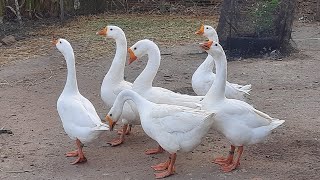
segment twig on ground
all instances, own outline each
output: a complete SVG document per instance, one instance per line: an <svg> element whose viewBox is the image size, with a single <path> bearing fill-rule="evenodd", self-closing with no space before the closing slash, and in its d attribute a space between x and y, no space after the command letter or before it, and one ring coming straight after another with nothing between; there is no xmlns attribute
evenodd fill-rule
<svg viewBox="0 0 320 180"><path fill-rule="evenodd" d="M3 81L5 82L1 82L0 85L8 85L12 87L12 85L6 80Z"/></svg>
<svg viewBox="0 0 320 180"><path fill-rule="evenodd" d="M0 129L0 134L12 134L14 133L10 130L6 129Z"/></svg>
<svg viewBox="0 0 320 180"><path fill-rule="evenodd" d="M6 173L22 173L31 172L34 170L22 170L18 171L6 171Z"/></svg>
<svg viewBox="0 0 320 180"><path fill-rule="evenodd" d="M174 53L161 53L161 55L172 55Z"/></svg>
<svg viewBox="0 0 320 180"><path fill-rule="evenodd" d="M0 130L0 134L13 134L11 130L6 129L5 130L3 126Z"/></svg>

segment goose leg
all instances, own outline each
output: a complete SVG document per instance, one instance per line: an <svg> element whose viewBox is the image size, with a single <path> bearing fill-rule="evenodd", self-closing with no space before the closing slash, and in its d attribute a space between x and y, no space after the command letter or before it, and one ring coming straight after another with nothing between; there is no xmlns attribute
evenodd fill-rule
<svg viewBox="0 0 320 180"><path fill-rule="evenodd" d="M78 149L79 150L74 151L70 152L71 154L68 155L74 155L74 157L77 156L79 157L72 163L69 164L75 165L74 164L86 162L87 160L84 155L83 150L82 152L83 144L79 141L81 140L77 139L76 142ZM77 153L75 152L77 151ZM67 153L67 155L69 154ZM68 156L69 157L71 156Z"/></svg>
<svg viewBox="0 0 320 180"><path fill-rule="evenodd" d="M235 169L240 165L240 159L243 152L243 146L239 146L237 150L237 156L236 160L231 163L230 165L224 166L222 167L222 171L226 172L230 172Z"/></svg>
<svg viewBox="0 0 320 180"><path fill-rule="evenodd" d="M125 135L129 135L132 129L132 125L130 124L129 124L125 133Z"/></svg>
<svg viewBox="0 0 320 180"><path fill-rule="evenodd" d="M115 139L108 143L112 146L116 146L119 145L123 143L125 138L123 137L125 137L125 133L121 133L120 138ZM127 126L127 124L123 126L122 132L126 132L128 124Z"/></svg>
<svg viewBox="0 0 320 180"><path fill-rule="evenodd" d="M121 129L117 131L117 134L120 135L123 133L123 130ZM125 125L124 124L124 126L125 126Z"/></svg>
<svg viewBox="0 0 320 180"><path fill-rule="evenodd" d="M132 125L130 124L129 125L126 125L127 127L125 131L125 135L129 135L131 131ZM124 131L123 130L124 128L122 129L117 131L118 134L121 135ZM125 125L124 126L125 126Z"/></svg>
<svg viewBox="0 0 320 180"><path fill-rule="evenodd" d="M231 145L231 150L230 148L229 154L227 158L222 157L214 159L213 162L214 163L218 164L222 166L229 165L232 163L234 155L235 147L236 146Z"/></svg>
<svg viewBox="0 0 320 180"><path fill-rule="evenodd" d="M176 153L172 154L170 154L169 162L170 160L170 162L167 170L160 173L155 173L156 180L157 179L158 179L170 176L170 175L174 174L175 170L174 164L175 164L176 157Z"/></svg>
<svg viewBox="0 0 320 180"><path fill-rule="evenodd" d="M156 154L164 152L164 150L159 144L158 148L151 149L147 149L145 152L146 155Z"/></svg>

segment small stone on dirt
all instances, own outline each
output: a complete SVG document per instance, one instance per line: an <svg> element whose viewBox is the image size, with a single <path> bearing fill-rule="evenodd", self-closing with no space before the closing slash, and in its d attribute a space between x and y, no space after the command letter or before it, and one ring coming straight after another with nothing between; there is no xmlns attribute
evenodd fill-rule
<svg viewBox="0 0 320 180"><path fill-rule="evenodd" d="M11 35L7 36L6 36L1 40L3 44L4 43L6 45L11 45L15 43L16 41L15 37Z"/></svg>
<svg viewBox="0 0 320 180"><path fill-rule="evenodd" d="M245 169L240 170L243 172L249 172Z"/></svg>

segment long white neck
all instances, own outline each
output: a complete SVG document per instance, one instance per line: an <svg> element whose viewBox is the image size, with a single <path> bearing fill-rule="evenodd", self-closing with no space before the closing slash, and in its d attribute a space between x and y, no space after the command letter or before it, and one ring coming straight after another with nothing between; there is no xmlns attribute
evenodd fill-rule
<svg viewBox="0 0 320 180"><path fill-rule="evenodd" d="M67 70L67 79L63 92L75 94L75 93L79 93L78 87L77 84L76 72L75 63L75 59L73 51L72 53L64 54L65 60L66 58Z"/></svg>
<svg viewBox="0 0 320 180"><path fill-rule="evenodd" d="M116 41L116 52L113 60L109 70L106 76L109 75L108 77L113 78L111 79L115 82L123 81L124 79L124 70L126 61L127 51L127 43L125 35L124 34L115 39Z"/></svg>
<svg viewBox="0 0 320 180"><path fill-rule="evenodd" d="M141 73L136 79L134 82L134 86L138 85L138 86L147 88L151 88L152 86L153 79L155 78L157 72L160 65L161 56L160 53L159 49L157 47L153 47L151 46L148 50L148 60L147 64L145 68Z"/></svg>
<svg viewBox="0 0 320 180"><path fill-rule="evenodd" d="M214 82L209 90L205 96L203 102L206 103L212 102L213 103L217 101L225 99L225 89L227 77L227 62L226 57L224 52L223 52L219 54L216 54L213 58L215 62L216 66L216 77Z"/></svg>
<svg viewBox="0 0 320 180"><path fill-rule="evenodd" d="M145 99L137 93L131 90L123 90L118 96L116 99L114 103L114 107L112 108L123 109L124 103L129 100L133 102L135 105L140 115L143 111L147 110L148 111L147 107L151 107L150 104L152 104L151 102Z"/></svg>
<svg viewBox="0 0 320 180"><path fill-rule="evenodd" d="M199 69L201 69L205 71L212 71L214 67L215 63L212 56L209 53L207 57L205 60L199 67ZM219 40L217 34L213 34L207 37L210 41L213 41L219 43Z"/></svg>
<svg viewBox="0 0 320 180"><path fill-rule="evenodd" d="M199 67L200 70L201 68L201 70L209 72L210 71L211 73L213 69L215 64L212 56L208 54L207 58L205 60Z"/></svg>

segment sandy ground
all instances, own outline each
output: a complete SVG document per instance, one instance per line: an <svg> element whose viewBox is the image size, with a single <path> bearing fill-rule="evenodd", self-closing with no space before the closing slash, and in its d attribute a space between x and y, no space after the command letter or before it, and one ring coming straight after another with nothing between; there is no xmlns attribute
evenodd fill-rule
<svg viewBox="0 0 320 180"><path fill-rule="evenodd" d="M224 137L212 130L200 146L190 153L179 153L176 164L176 174L166 179L298 179L320 179L320 117L320 78L320 52L320 40L305 38L320 38L320 24L308 24L296 23L293 35L300 52L280 60L260 59L250 59L228 62L228 81L243 84L251 83L253 88L249 101L258 109L275 117L286 120L285 124L274 131L265 143L245 147L245 151L240 168L230 173L222 173L218 165L211 163L214 157L226 155L229 150L229 144ZM143 153L145 149L155 146L155 142L145 135L140 126L133 127L133 133L126 137L126 141L123 145L116 147L109 147L106 142L118 136L113 132L108 132L84 148L88 160L86 164L70 165L74 158L65 158L64 153L75 148L75 143L71 141L64 131L56 109L56 101L64 86L66 75L66 67L62 55L53 47L51 56L8 63L2 66L0 70L0 126L13 131L12 135L0 134L0 179L154 179L153 170L149 167L163 161L168 157L166 153L148 156ZM192 94L191 83L191 75L207 54L199 54L199 49L196 44L185 46L161 47L162 52L170 55L163 55L161 67L154 82L154 86L159 86L180 92ZM77 75L80 92L94 104L100 116L103 117L108 110L100 98L100 85L113 57L113 51L110 56L97 58L93 61L83 61L77 64ZM145 66L145 60L141 60L126 67L125 71L127 80L132 82Z"/></svg>

